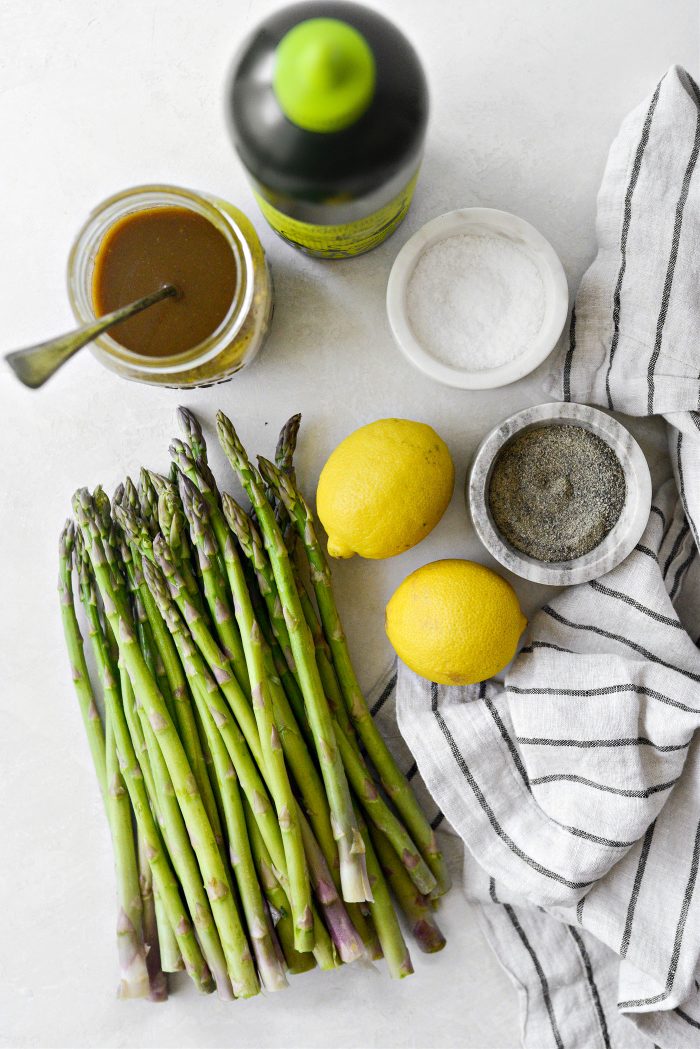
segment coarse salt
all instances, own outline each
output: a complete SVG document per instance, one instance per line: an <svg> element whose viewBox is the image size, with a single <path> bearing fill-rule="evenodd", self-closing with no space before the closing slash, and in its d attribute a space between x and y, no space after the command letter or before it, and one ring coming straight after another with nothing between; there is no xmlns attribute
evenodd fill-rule
<svg viewBox="0 0 700 1049"><path fill-rule="evenodd" d="M509 238L498 234L458 234L439 241L421 254L409 281L407 291L408 316L415 338L429 354L446 365L472 371L483 371L508 363L524 352L541 328L545 309L545 289L539 270L530 256Z"/></svg>

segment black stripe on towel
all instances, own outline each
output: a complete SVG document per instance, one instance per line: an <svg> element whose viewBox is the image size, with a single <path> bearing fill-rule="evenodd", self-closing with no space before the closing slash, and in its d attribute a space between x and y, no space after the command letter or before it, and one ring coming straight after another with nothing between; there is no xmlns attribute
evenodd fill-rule
<svg viewBox="0 0 700 1049"><path fill-rule="evenodd" d="M547 979L537 956L519 922L512 907L504 903L504 908L515 930L530 958L537 974L540 984L542 995L548 1015L554 1039L557 1049L565 1049L563 1044L556 1020Z"/></svg>
<svg viewBox="0 0 700 1049"><path fill-rule="evenodd" d="M639 552L647 556L658 563L658 558L656 553L646 546L645 546L640 543L634 549Z"/></svg>
<svg viewBox="0 0 700 1049"><path fill-rule="evenodd" d="M649 746L660 752L673 752L685 749L690 745L691 740L681 744L659 745L644 737L611 739L605 740L586 740L556 739L541 737L517 737L518 742L522 745L537 745L591 749L600 748L619 748L629 746Z"/></svg>
<svg viewBox="0 0 700 1049"><path fill-rule="evenodd" d="M652 504L650 508L650 512L655 514L660 517L661 521L665 529L666 523L666 519L664 514L658 506Z"/></svg>
<svg viewBox="0 0 700 1049"><path fill-rule="evenodd" d="M663 567L663 577L665 581L669 569L679 550L682 543L689 531L689 525L687 521L684 522L678 533Z"/></svg>
<svg viewBox="0 0 700 1049"><path fill-rule="evenodd" d="M397 682L397 673L394 673L371 709L371 714L374 718L392 694Z"/></svg>
<svg viewBox="0 0 700 1049"><path fill-rule="evenodd" d="M542 785L560 782L568 782L589 787L604 792L630 798L647 798L657 793L668 790L676 784L678 777L670 781L644 789L627 789L599 783L576 774L564 773L550 774L530 780L533 786Z"/></svg>
<svg viewBox="0 0 700 1049"><path fill-rule="evenodd" d="M674 1011L682 1020L691 1026L697 1029L700 1029L700 1022L696 1021L686 1013L678 1006Z"/></svg>
<svg viewBox="0 0 700 1049"><path fill-rule="evenodd" d="M574 304L571 314L569 330L569 345L564 362L563 377L563 395L564 401L571 401L571 372L572 360L576 345L576 310Z"/></svg>
<svg viewBox="0 0 700 1049"><path fill-rule="evenodd" d="M439 728L447 743L456 764L475 796L495 833L516 856L538 873L570 888L587 888L592 882L572 882L556 872L550 870L527 854L515 844L500 824L468 767L438 707L438 685L432 681L431 686L431 708Z"/></svg>
<svg viewBox="0 0 700 1049"><path fill-rule="evenodd" d="M647 413L650 415L654 414L654 400L655 388L654 379L656 366L660 354L664 325L666 320L678 254L683 222L683 214L689 191L691 179L695 169L700 149L700 109L697 114L694 141L684 174L679 197L676 207L671 248L663 287L661 305L657 322L654 346L649 363L647 376L648 390ZM696 104L700 102L695 84L691 82L696 99Z"/></svg>
<svg viewBox="0 0 700 1049"><path fill-rule="evenodd" d="M497 899L496 891L496 885L494 877L489 877L489 895L493 903L497 904L501 902Z"/></svg>
<svg viewBox="0 0 700 1049"><path fill-rule="evenodd" d="M594 977L591 961L582 938L576 929L572 926L566 926L576 945L585 971L586 979L597 1016L605 1049L610 1049L610 1039L606 1020L600 997Z"/></svg>
<svg viewBox="0 0 700 1049"><path fill-rule="evenodd" d="M563 647L551 642L537 640L530 643L530 645L522 647L519 654L530 654L536 649L545 648L567 654L575 655L576 654L572 649Z"/></svg>
<svg viewBox="0 0 700 1049"><path fill-rule="evenodd" d="M694 843L688 879L682 902L681 909L676 929L675 940L664 992L652 998L628 1001L618 1003L619 1008L632 1008L655 1004L667 998L671 992L675 978L688 913L692 899L697 878L700 861L700 823L698 823Z"/></svg>
<svg viewBox="0 0 700 1049"><path fill-rule="evenodd" d="M576 908L576 914L579 925L582 925L583 910L587 897L583 896L579 901Z"/></svg>
<svg viewBox="0 0 700 1049"><path fill-rule="evenodd" d="M600 845L612 848L629 848L636 844L637 839L625 842L621 841L617 841L598 836L573 826L562 825L564 829L573 835Z"/></svg>
<svg viewBox="0 0 700 1049"><path fill-rule="evenodd" d="M643 614L662 624L678 629L683 630L683 628L677 619L665 616L650 608L640 603L630 596L622 592L606 586L595 580L591 580L589 584L592 589L602 594L616 599L627 604Z"/></svg>
<svg viewBox="0 0 700 1049"><path fill-rule="evenodd" d="M700 682L700 675L685 670L671 663L665 661L640 645L624 637L602 629L593 625L576 623L567 619L555 611L549 606L544 606L542 611L561 624L574 629L593 633L625 645L638 652L649 660L674 671L696 682Z"/></svg>
<svg viewBox="0 0 700 1049"><path fill-rule="evenodd" d="M516 768L528 790L530 790L530 786L529 779L521 758L499 714L491 700L485 698L485 705L497 725L499 732L507 746Z"/></svg>
<svg viewBox="0 0 700 1049"><path fill-rule="evenodd" d="M639 176L644 152L649 138L652 121L660 93L662 79L655 89L643 126L633 164L629 183L625 195L620 244L621 261L613 297L613 328L606 379L606 388L608 407L612 409L614 405L610 387L610 374L620 335L620 323L621 292L626 266L626 249L632 213L632 200Z"/></svg>
<svg viewBox="0 0 700 1049"><path fill-rule="evenodd" d="M627 692L643 695L678 709L695 714L699 712L698 708L689 706L656 691L634 684L628 683L588 689L525 688L509 685L504 686L506 691L519 694L542 695L555 695L579 697L590 696L590 697L610 695Z"/></svg>
<svg viewBox="0 0 700 1049"><path fill-rule="evenodd" d="M652 842L655 826L655 820L647 829L643 841L632 891L628 906L620 949L620 956L625 959L630 942L633 922L640 890Z"/></svg>
<svg viewBox="0 0 700 1049"><path fill-rule="evenodd" d="M682 582L686 572L692 563L697 553L697 547L693 544L690 553L686 559L679 567L676 572L673 585L669 593L669 597L672 601L674 599Z"/></svg>
<svg viewBox="0 0 700 1049"><path fill-rule="evenodd" d="M691 515L688 512L686 497L685 486L682 462L682 455L683 435L679 430L677 440L676 453L677 467L681 500L685 513L687 519L691 526L696 546L700 546L700 537L699 537Z"/></svg>

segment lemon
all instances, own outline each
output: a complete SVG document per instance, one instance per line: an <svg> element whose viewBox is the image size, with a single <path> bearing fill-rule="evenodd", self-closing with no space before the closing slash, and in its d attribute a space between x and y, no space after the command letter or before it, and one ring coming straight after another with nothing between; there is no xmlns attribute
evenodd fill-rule
<svg viewBox="0 0 700 1049"><path fill-rule="evenodd" d="M402 419L383 419L359 428L342 441L333 452L321 472L317 493L317 512L329 538L328 550L332 557L347 558L356 554L369 559L388 558L409 549L425 538L440 520L449 503L454 485L454 466L447 446L429 425Z"/></svg>
<svg viewBox="0 0 700 1049"><path fill-rule="evenodd" d="M502 670L512 659L527 621L520 608L517 596L509 583L496 573L482 565L467 560L445 559L425 565L407 577L396 590L386 607L386 631L392 645L403 662L421 676L445 685L464 685L483 681Z"/></svg>

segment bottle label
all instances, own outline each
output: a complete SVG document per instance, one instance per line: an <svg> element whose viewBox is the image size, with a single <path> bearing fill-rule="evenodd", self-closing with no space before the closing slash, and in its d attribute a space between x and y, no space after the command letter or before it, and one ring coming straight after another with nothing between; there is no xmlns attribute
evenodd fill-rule
<svg viewBox="0 0 700 1049"><path fill-rule="evenodd" d="M280 211L255 191L257 202L263 215L271 227L285 240L305 253L316 257L327 258L342 258L356 256L372 249L393 233L404 218L410 205L418 175L418 171L393 199L379 209L364 218L346 224L334 225L318 225L299 221Z"/></svg>

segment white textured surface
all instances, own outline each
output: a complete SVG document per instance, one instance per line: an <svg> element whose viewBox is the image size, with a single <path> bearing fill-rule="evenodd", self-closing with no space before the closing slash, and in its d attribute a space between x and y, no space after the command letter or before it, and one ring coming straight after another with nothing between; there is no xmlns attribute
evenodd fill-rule
<svg viewBox="0 0 700 1049"><path fill-rule="evenodd" d="M621 118L674 60L698 72L695 0L676 0L672 12L654 0L584 0L576 4L544 0L382 1L376 6L399 22L419 47L431 82L433 109L423 173L410 217L391 241L359 261L325 264L301 258L264 230L222 127L221 83L232 52L246 27L277 5L254 0L172 0L168 5L136 0L4 1L0 5L0 197L2 346L8 349L47 337L72 323L64 291L64 264L72 235L92 204L129 184L162 180L217 192L240 204L257 221L272 262L278 294L273 336L259 362L229 385L188 394L184 400L210 420L219 404L233 416L249 446L270 453L280 421L296 409L305 413L298 471L310 491L325 456L340 438L360 423L391 414L431 421L451 446L460 479L453 503L438 531L418 548L386 564L347 562L335 572L342 609L363 682L369 686L389 657L382 631L382 606L396 583L412 568L441 555L483 556L468 525L461 490L468 461L482 434L507 414L544 399L536 374L510 388L475 395L436 386L411 369L390 340L383 303L387 275L398 248L421 223L450 208L473 205L501 207L528 218L554 243L574 287L592 254L595 195L609 143ZM0 376L5 452L0 509L4 556L2 618L3 683L0 692L0 874L2 945L0 953L0 1043L5 1046L444 1046L509 1048L517 1044L516 999L457 890L447 899L441 919L450 942L442 956L417 960L417 976L398 985L366 969L299 978L285 995L228 1006L180 990L165 1006L115 1002L111 867L107 837L63 653L54 582L56 537L75 486L103 481L108 488L140 463L163 465L178 393L124 384L84 354L37 394L22 390L6 375ZM664 474L659 433L651 423L633 428ZM527 605L538 593L517 584Z"/></svg>

